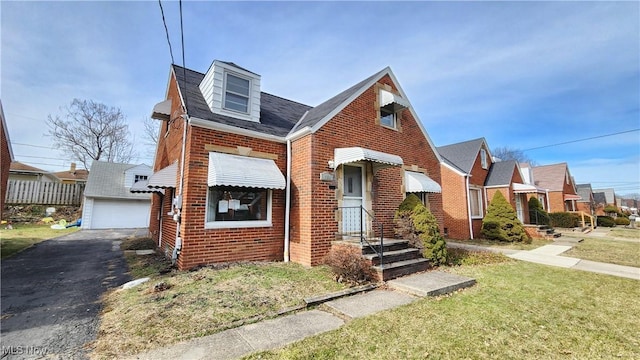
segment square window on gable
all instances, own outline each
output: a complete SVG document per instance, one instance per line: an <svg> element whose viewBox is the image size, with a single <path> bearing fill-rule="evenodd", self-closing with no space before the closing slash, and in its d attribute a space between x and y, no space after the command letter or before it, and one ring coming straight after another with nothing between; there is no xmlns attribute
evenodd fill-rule
<svg viewBox="0 0 640 360"><path fill-rule="evenodd" d="M409 103L399 95L395 94L383 89L380 89L379 94L380 114L379 112L380 120L380 125L395 129L399 128L398 123L399 113L403 110L409 107Z"/></svg>
<svg viewBox="0 0 640 360"><path fill-rule="evenodd" d="M387 106L388 107L382 107L380 110L380 124L391 128L396 128L397 126L397 116L395 112Z"/></svg>
<svg viewBox="0 0 640 360"><path fill-rule="evenodd" d="M247 113L249 112L249 104L250 88L251 82L247 79L228 73L227 72L225 78L224 109Z"/></svg>

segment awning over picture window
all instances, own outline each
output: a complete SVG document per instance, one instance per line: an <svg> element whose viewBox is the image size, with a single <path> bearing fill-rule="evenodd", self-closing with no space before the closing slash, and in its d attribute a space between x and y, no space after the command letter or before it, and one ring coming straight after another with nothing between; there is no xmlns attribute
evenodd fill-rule
<svg viewBox="0 0 640 360"><path fill-rule="evenodd" d="M131 186L130 191L132 193L164 193L163 190L159 189L153 189L148 187L148 181L146 180L141 180L136 182Z"/></svg>
<svg viewBox="0 0 640 360"><path fill-rule="evenodd" d="M282 173L273 160L211 152L209 154L208 186L231 186L272 189L284 189L286 186L286 182Z"/></svg>
<svg viewBox="0 0 640 360"><path fill-rule="evenodd" d="M513 187L514 193L537 193L541 191L536 187L532 185L526 184L517 183L513 183Z"/></svg>
<svg viewBox="0 0 640 360"><path fill-rule="evenodd" d="M572 200L581 200L582 198L580 196L572 194L564 194L564 199L565 201Z"/></svg>
<svg viewBox="0 0 640 360"><path fill-rule="evenodd" d="M441 186L436 182L430 178L426 175L422 173L410 171L405 171L405 192L410 193L417 192L442 193Z"/></svg>
<svg viewBox="0 0 640 360"><path fill-rule="evenodd" d="M154 173L148 180L148 188L157 188L161 189L168 188L176 188L176 180L178 172L178 163L176 162Z"/></svg>
<svg viewBox="0 0 640 360"><path fill-rule="evenodd" d="M382 108L387 106L391 106L394 108L391 110L395 112L410 107L409 102L405 99L397 95L385 90L380 90L380 107Z"/></svg>
<svg viewBox="0 0 640 360"><path fill-rule="evenodd" d="M336 148L334 151L334 168L336 168L340 165L364 161L375 162L374 169L378 169L388 167L399 166L403 166L403 159L399 156L395 155L358 147L352 147L348 148Z"/></svg>

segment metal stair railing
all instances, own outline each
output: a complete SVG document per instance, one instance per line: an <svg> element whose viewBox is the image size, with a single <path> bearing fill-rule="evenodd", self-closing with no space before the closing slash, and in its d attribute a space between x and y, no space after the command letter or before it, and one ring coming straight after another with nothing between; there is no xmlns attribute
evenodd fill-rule
<svg viewBox="0 0 640 360"><path fill-rule="evenodd" d="M346 207L338 207L337 209L341 211L342 215L343 227L345 222L353 224L353 221L358 221L359 225L359 232L360 244L363 249L366 245L380 257L380 267L384 269L384 224L375 218L375 216L368 211L361 205L360 206ZM370 219L372 227L377 226L380 234L380 245L378 250L377 248L369 242L365 225L364 219ZM343 235L350 235L347 233Z"/></svg>

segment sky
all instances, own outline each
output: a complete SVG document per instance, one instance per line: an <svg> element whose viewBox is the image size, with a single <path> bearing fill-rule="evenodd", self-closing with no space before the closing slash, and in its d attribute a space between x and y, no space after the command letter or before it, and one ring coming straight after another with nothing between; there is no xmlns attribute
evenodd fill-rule
<svg viewBox="0 0 640 360"><path fill-rule="evenodd" d="M539 165L567 162L577 184L590 183L595 188L614 188L618 194L640 192L640 2L635 2L227 2L182 2L185 67L205 73L214 59L232 62L261 75L262 91L313 106L319 104L389 65L436 147L483 137L491 149L506 146L522 150ZM120 2L46 2L0 1L0 95L16 160L50 171L67 170L72 160L52 147L52 141L47 136L47 116L65 115L63 109L75 98L92 100L122 109L140 153L135 163L153 164L153 148L145 144L143 122L155 104L165 99L171 56L158 1ZM162 1L175 64L183 65L179 2Z"/></svg>

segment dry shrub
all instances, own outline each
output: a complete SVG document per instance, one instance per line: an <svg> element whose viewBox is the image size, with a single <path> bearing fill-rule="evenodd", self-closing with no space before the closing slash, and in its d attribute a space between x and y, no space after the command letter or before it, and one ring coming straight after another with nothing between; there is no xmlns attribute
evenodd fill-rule
<svg viewBox="0 0 640 360"><path fill-rule="evenodd" d="M372 279L373 275L370 263L362 257L362 252L360 248L348 246L344 246L340 247L333 247L325 259L325 263L329 266L335 275L336 282L345 282L353 284L359 284L370 281Z"/></svg>

